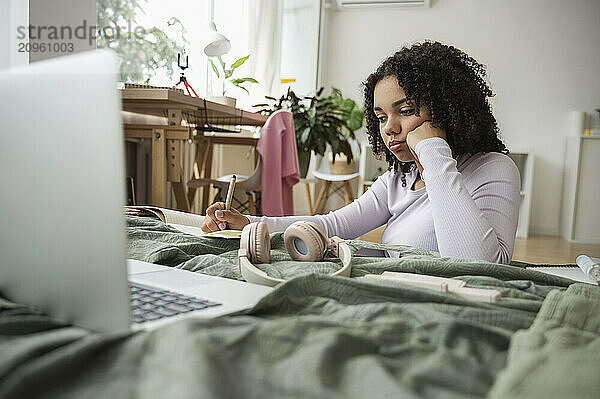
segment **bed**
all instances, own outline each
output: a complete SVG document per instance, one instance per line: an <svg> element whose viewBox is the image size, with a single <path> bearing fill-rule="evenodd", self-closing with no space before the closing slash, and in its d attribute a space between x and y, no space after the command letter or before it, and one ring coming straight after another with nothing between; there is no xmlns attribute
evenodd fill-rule
<svg viewBox="0 0 600 399"><path fill-rule="evenodd" d="M435 253L408 247L401 248L401 259L354 258L352 278L336 278L325 275L338 266L336 258L328 257L324 262L308 264L291 261L284 248L281 232L271 235L273 264L264 269L271 275L289 279L251 309L240 314L210 320L186 319L147 333L95 334L78 327L69 326L0 297L0 398L276 398L439 398L600 398L600 288L521 267L443 258ZM206 274L242 279L235 263L239 241L200 238L182 233L152 218L128 216L129 257ZM504 299L495 303L482 303L397 283L361 278L365 275L387 271L422 273L465 280L467 286L498 289ZM354 249L360 242L351 242Z"/></svg>

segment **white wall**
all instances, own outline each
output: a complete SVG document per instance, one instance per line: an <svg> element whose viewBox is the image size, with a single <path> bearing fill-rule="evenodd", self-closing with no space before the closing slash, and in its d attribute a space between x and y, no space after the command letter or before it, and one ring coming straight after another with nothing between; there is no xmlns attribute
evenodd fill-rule
<svg viewBox="0 0 600 399"><path fill-rule="evenodd" d="M28 25L28 0L0 0L0 69L25 65L28 63L28 53L24 52L19 52L19 43L24 42L25 44L28 40L18 40L18 27Z"/></svg>
<svg viewBox="0 0 600 399"><path fill-rule="evenodd" d="M532 233L558 235L564 153L570 110L583 110L590 112L600 107L600 0L435 0L430 9L387 8L366 8L338 11L328 10L323 84L340 88L346 96L362 101L360 84L378 65L383 59L404 45L425 39L438 40L460 48L488 67L489 79L496 94L493 104L504 142L511 149L534 149L536 156L534 190L530 228Z"/></svg>
<svg viewBox="0 0 600 399"><path fill-rule="evenodd" d="M97 9L96 0L54 0L50 1L44 0L29 0L29 23L36 28L35 33L30 38L30 44L52 44L63 43L67 45L72 45L72 49L53 51L30 51L29 56L29 61L34 62L78 52L96 50L95 29L97 22ZM65 30L65 36L58 39L52 39L48 29L37 33L37 27L56 28L60 33L63 26L72 28L73 33L70 39Z"/></svg>
<svg viewBox="0 0 600 399"><path fill-rule="evenodd" d="M10 2L6 1L7 2L0 2L0 69L8 68L10 65L10 37L11 33L10 28Z"/></svg>

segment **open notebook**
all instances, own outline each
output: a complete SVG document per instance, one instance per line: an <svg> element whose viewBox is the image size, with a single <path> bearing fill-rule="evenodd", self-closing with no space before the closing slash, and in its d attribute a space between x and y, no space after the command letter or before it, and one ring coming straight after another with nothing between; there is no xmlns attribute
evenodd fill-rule
<svg viewBox="0 0 600 399"><path fill-rule="evenodd" d="M142 216L155 216L165 223L174 228L185 233L200 237L213 237L230 239L241 238L241 231L237 230L226 230L209 233L204 233L201 228L205 216L168 209L150 206L126 206L126 214Z"/></svg>
<svg viewBox="0 0 600 399"><path fill-rule="evenodd" d="M530 266L525 268L535 270L549 274L568 278L576 281L581 282L597 285L597 283L583 272L581 268L576 265L543 265L538 266Z"/></svg>

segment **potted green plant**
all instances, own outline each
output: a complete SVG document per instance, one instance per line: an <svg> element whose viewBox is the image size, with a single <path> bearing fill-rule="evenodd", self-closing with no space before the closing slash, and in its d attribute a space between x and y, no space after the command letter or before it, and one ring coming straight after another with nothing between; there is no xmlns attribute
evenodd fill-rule
<svg viewBox="0 0 600 399"><path fill-rule="evenodd" d="M336 157L344 156L348 165L354 160L349 140L355 138L354 131L360 128L363 122L363 113L353 100L343 98L340 90L333 88L330 96L322 96L324 89L323 87L313 96L299 97L290 89L278 99L266 96L273 103L258 104L254 107L264 107L259 111L268 115L280 109L289 110L293 115L301 177L306 177L312 151L318 155L324 156L328 143L331 148L332 157L334 162Z"/></svg>
<svg viewBox="0 0 600 399"><path fill-rule="evenodd" d="M210 100L217 102L226 104L235 107L235 98L227 97L226 94L228 89L226 85L231 85L245 91L249 94L248 89L244 85L248 83L259 83L256 79L250 77L238 78L233 77L235 70L245 63L251 55L247 55L236 60L229 66L226 65L221 56L217 57L219 64L219 68L212 59L209 59L212 69L218 79L220 79L222 85L221 90L222 96L211 96Z"/></svg>

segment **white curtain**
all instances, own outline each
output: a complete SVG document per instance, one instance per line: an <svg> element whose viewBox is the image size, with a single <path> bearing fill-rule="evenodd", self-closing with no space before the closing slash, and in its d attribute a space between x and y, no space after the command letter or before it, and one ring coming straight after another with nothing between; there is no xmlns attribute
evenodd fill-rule
<svg viewBox="0 0 600 399"><path fill-rule="evenodd" d="M259 81L259 85L251 85L249 104L264 103L264 95L279 96L280 86L281 40L283 5L281 1L275 0L247 0L249 21L248 48L251 55L250 62L250 75Z"/></svg>

